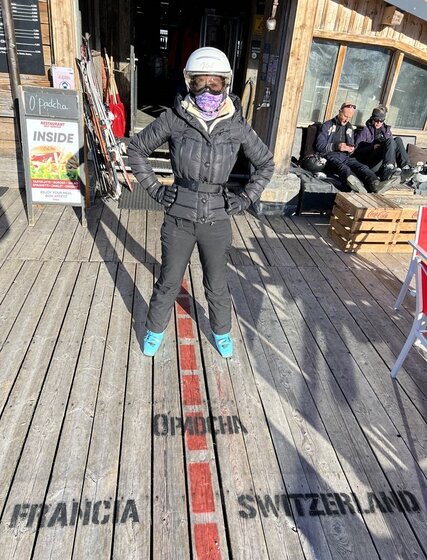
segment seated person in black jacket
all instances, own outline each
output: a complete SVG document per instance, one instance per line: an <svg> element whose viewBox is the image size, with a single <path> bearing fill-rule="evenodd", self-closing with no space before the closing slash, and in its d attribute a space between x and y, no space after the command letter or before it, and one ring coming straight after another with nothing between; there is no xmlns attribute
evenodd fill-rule
<svg viewBox="0 0 427 560"><path fill-rule="evenodd" d="M407 153L401 138L393 136L390 125L385 124L387 109L384 105L373 109L371 117L367 120L364 128L356 133L355 140L356 146L355 157L361 162L367 165L371 168L383 161L379 174L381 179L386 180L398 175L402 174L402 180L407 180L413 175L415 171L412 167Z"/></svg>
<svg viewBox="0 0 427 560"><path fill-rule="evenodd" d="M355 158L351 157L355 149L354 131L350 121L354 114L356 107L354 103L346 100L341 106L337 116L332 119L325 122L321 127L316 142L316 151L327 159L327 167L338 174L343 185L348 187L352 190L358 192L381 192L385 189L375 174L368 166L362 163Z"/></svg>

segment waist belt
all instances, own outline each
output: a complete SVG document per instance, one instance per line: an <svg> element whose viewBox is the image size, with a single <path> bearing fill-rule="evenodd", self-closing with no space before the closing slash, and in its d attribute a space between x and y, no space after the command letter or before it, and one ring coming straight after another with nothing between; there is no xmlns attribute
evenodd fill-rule
<svg viewBox="0 0 427 560"><path fill-rule="evenodd" d="M174 183L177 185L191 190L196 192L209 193L218 193L218 194L223 192L223 185L200 182L192 180L176 177Z"/></svg>

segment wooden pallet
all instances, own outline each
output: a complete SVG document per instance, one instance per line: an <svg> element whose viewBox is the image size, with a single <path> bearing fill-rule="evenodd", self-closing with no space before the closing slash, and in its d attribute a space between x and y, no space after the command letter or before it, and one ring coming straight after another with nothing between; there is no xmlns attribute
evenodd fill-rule
<svg viewBox="0 0 427 560"><path fill-rule="evenodd" d="M415 196L409 196L399 193L386 197L381 195L348 193L337 193L335 203L328 230L328 234L340 249L346 252L411 252L412 248L407 242L415 238L416 223L419 205L427 205L427 197Z"/></svg>

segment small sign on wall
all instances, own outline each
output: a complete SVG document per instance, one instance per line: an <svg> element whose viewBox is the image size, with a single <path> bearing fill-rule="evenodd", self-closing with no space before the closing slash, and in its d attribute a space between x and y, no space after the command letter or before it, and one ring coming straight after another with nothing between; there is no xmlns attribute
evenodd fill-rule
<svg viewBox="0 0 427 560"><path fill-rule="evenodd" d="M56 66L52 66L52 73L53 87L60 89L75 89L74 70L70 68Z"/></svg>
<svg viewBox="0 0 427 560"><path fill-rule="evenodd" d="M381 24L394 27L395 26L399 26L402 22L404 17L404 13L399 11L393 6L387 6L384 11L384 13Z"/></svg>
<svg viewBox="0 0 427 560"><path fill-rule="evenodd" d="M82 102L79 92L55 88L46 88L30 86L21 86L20 121L22 133L25 177L29 223L34 224L32 204L37 203L82 206L82 224L86 225L84 197L85 180L84 165L84 141L82 121Z"/></svg>

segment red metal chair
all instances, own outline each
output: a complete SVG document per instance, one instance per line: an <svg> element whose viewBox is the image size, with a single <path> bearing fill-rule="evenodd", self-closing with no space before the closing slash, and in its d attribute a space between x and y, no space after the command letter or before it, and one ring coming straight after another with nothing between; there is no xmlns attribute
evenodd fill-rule
<svg viewBox="0 0 427 560"><path fill-rule="evenodd" d="M411 243L418 255L415 260L416 286L416 309L415 318L411 330L391 372L391 377L396 378L397 374L401 367L410 349L417 339L427 348L427 251L425 251L418 245Z"/></svg>
<svg viewBox="0 0 427 560"><path fill-rule="evenodd" d="M421 206L418 213L415 240L414 239L415 244L425 251L427 251L427 206ZM394 307L395 311L399 308L409 288L410 283L415 273L417 267L416 260L418 257L417 249L414 249L409 267L408 272L398 296Z"/></svg>

